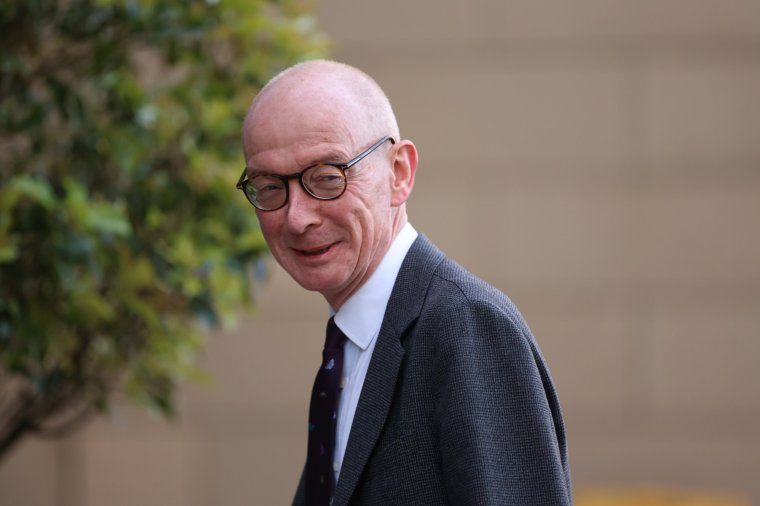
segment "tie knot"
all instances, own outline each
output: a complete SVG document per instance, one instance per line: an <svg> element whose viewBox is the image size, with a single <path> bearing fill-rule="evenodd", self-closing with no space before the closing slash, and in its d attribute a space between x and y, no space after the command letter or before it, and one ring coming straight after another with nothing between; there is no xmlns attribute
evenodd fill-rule
<svg viewBox="0 0 760 506"><path fill-rule="evenodd" d="M345 335L338 327L335 323L333 318L331 317L328 322L326 332L325 349L336 349L341 347L346 339Z"/></svg>

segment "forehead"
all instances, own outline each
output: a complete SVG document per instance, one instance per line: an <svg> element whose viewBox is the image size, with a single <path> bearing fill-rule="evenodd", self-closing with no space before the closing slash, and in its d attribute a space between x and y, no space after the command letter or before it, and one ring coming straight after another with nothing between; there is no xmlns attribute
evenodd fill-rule
<svg viewBox="0 0 760 506"><path fill-rule="evenodd" d="M250 168L274 169L280 166L301 167L322 161L346 161L346 157L354 151L359 143L366 142L368 118L350 95L339 93L334 90L312 89L302 86L295 89L284 88L270 91L253 106L246 120L243 132L246 161Z"/></svg>

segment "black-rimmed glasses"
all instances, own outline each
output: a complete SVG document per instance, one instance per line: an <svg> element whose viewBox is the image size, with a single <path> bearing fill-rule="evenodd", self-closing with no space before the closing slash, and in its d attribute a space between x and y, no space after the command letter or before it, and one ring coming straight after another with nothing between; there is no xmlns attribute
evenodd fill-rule
<svg viewBox="0 0 760 506"><path fill-rule="evenodd" d="M264 211L273 211L281 208L287 203L289 194L289 180L297 179L304 190L313 197L320 200L332 200L341 196L347 188L347 180L346 171L369 155L388 140L395 145L395 141L391 136L386 136L346 163L336 163L326 162L313 165L306 168L299 172L285 175L267 174L260 174L246 179L247 167L242 173L235 187L242 190L249 202L258 209Z"/></svg>

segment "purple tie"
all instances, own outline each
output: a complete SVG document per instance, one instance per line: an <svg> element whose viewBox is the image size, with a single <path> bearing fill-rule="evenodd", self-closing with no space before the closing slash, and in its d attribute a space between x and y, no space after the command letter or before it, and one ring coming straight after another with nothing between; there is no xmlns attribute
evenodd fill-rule
<svg viewBox="0 0 760 506"><path fill-rule="evenodd" d="M343 366L343 347L346 337L336 325L333 318L329 319L327 326L325 346L323 352L323 361L316 376L312 393L309 416L308 448L306 470L306 505L311 506L326 506L331 504L335 489L335 476L333 464L336 435L336 425L341 386Z"/></svg>

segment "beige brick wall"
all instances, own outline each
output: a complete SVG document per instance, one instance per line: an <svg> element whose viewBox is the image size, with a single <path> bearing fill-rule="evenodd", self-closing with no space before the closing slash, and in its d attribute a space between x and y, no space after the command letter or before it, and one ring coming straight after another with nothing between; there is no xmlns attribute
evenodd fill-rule
<svg viewBox="0 0 760 506"><path fill-rule="evenodd" d="M575 1L325 0L319 3L320 24L334 39L334 57L362 67L375 76L393 100L404 136L417 142L422 160L410 208L411 222L462 264L507 292L523 310L549 361L566 412L575 489L642 486L691 489L744 496L760 505L760 286L760 4L754 0L579 0ZM325 307L319 296L303 292L274 266L269 284L261 288L259 314L245 320L238 332L212 334L203 360L216 380L211 388L188 387L183 393L183 419L170 425L123 406L65 443L26 442L0 469L0 506L238 505L286 504L290 498L305 455L305 423L309 391L318 359Z"/></svg>

